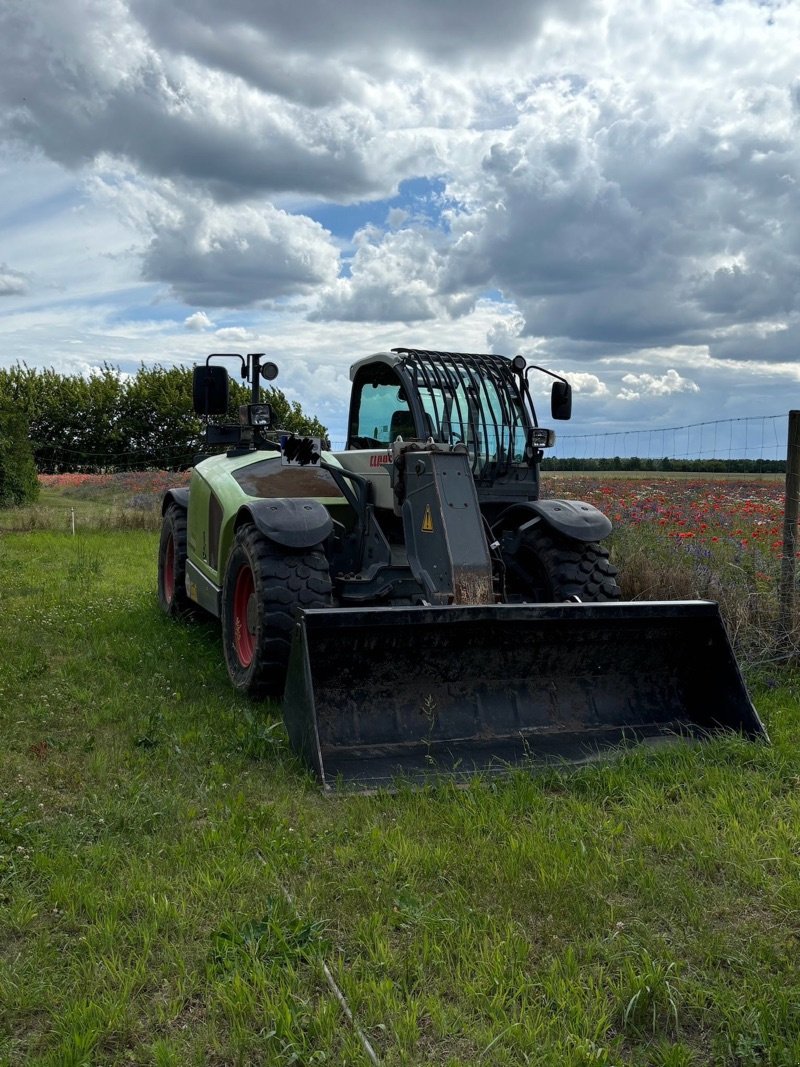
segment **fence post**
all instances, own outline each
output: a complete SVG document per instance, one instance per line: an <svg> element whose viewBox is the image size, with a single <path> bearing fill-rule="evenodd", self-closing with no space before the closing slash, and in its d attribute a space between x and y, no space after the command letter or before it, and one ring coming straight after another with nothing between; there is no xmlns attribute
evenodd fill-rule
<svg viewBox="0 0 800 1067"><path fill-rule="evenodd" d="M778 639L789 644L794 625L795 593L795 581L798 545L798 516L800 509L800 411L793 410L789 412L787 448L787 457L782 560L779 599Z"/></svg>

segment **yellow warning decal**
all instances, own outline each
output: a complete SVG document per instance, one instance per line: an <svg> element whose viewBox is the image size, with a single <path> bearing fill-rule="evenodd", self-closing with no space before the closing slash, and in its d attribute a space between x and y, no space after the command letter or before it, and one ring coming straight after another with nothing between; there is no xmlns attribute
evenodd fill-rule
<svg viewBox="0 0 800 1067"><path fill-rule="evenodd" d="M434 530L432 514L430 505L426 505L422 524L421 528L422 532L433 532Z"/></svg>

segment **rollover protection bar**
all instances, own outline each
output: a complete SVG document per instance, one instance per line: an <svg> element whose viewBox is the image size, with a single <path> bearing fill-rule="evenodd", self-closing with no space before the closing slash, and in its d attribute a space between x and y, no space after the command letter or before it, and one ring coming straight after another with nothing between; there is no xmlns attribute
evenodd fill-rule
<svg viewBox="0 0 800 1067"><path fill-rule="evenodd" d="M706 601L323 609L301 612L296 623L284 701L284 717L292 747L315 772L324 789L376 789L405 781L423 782L431 777L501 773L516 765L584 761L621 742L703 737L732 730L753 739L768 736L747 693L716 604Z"/></svg>

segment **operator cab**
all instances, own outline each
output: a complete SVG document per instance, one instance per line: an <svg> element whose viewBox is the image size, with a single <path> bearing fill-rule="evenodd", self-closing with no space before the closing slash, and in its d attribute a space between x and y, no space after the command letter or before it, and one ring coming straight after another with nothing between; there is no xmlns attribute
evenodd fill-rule
<svg viewBox="0 0 800 1067"><path fill-rule="evenodd" d="M533 442L530 432L538 427L529 391L523 356L513 361L496 355L472 355L404 349L397 349L390 353L380 353L354 364L350 373L353 384L348 429L347 449L374 449L388 447L399 437L454 446L466 445L476 478L494 480L508 474L513 467L528 466L532 458L531 446L546 447L554 437L551 431L539 432ZM557 418L569 417L562 402L557 411L554 402L552 414ZM558 381L559 390L568 391L568 384Z"/></svg>

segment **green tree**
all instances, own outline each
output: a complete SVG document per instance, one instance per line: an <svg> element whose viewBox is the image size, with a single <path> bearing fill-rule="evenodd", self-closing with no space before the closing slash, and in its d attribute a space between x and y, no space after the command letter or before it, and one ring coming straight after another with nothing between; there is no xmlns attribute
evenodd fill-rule
<svg viewBox="0 0 800 1067"><path fill-rule="evenodd" d="M26 417L39 472L93 471L123 469L170 468L187 466L204 447L202 423L192 410L192 369L185 367L141 367L135 375L124 376L108 364L88 377L64 375L53 369L37 370L21 364L0 371L0 404ZM288 401L281 389L263 388L263 399L273 406L276 428L326 438L327 430L316 418L306 415L298 403ZM239 422L239 406L250 402L250 388L232 380L230 409L226 421Z"/></svg>
<svg viewBox="0 0 800 1067"><path fill-rule="evenodd" d="M192 410L192 370L184 367L165 368L141 366L138 372L123 383L119 403L120 436L125 445L126 457L120 456L120 461L140 469L161 467L170 468L190 465L194 454L200 450L202 423Z"/></svg>
<svg viewBox="0 0 800 1067"><path fill-rule="evenodd" d="M34 502L38 498L39 486L33 450L28 435L28 423L25 415L0 402L0 507L15 506Z"/></svg>

